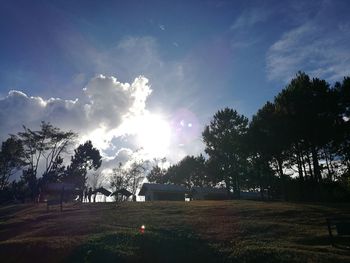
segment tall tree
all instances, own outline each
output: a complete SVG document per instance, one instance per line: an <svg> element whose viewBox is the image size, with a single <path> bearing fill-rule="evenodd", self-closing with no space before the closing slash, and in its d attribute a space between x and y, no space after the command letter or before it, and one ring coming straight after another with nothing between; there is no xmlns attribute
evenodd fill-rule
<svg viewBox="0 0 350 263"><path fill-rule="evenodd" d="M50 123L42 122L39 130L35 131L23 126L24 130L23 132L19 132L16 138L20 140L23 146L24 151L23 160L26 164L27 168L23 172L23 178L27 183L30 189L32 200L36 196L38 189L38 177L39 167L43 169L42 175L47 179L52 175L54 175L54 169L61 165L62 160L61 156L72 143L77 135L71 131L65 132L56 127L52 126Z"/></svg>
<svg viewBox="0 0 350 263"><path fill-rule="evenodd" d="M247 159L245 153L243 139L247 132L248 126L248 119L242 115L239 114L233 109L226 108L217 112L208 126L206 126L204 132L202 133L203 139L206 145L205 151L210 157L210 163L216 167L218 177L216 178L220 181L224 180L228 192L234 191L235 195L239 196L240 190L241 179L244 173Z"/></svg>
<svg viewBox="0 0 350 263"><path fill-rule="evenodd" d="M336 149L339 156L341 157L343 165L346 167L344 174L348 179L350 186L350 77L344 78L342 83L335 83L335 93L337 97L337 100L339 108L339 116L340 118L336 132L338 136L334 146Z"/></svg>
<svg viewBox="0 0 350 263"><path fill-rule="evenodd" d="M12 136L2 143L0 154L0 190L4 189L8 185L10 177L16 172L18 171L21 166L25 164L22 159L24 155L23 145L20 140L14 136Z"/></svg>
<svg viewBox="0 0 350 263"><path fill-rule="evenodd" d="M249 125L249 129L247 139L247 144L249 152L251 168L249 173L252 177L253 185L257 183L257 180L260 182L258 187L265 185L266 187L266 181L271 172L268 166L275 167L280 179L282 183L282 189L281 189L285 197L287 177L284 172L284 163L288 156L289 142L287 136L284 136L289 133L286 129L287 126L284 121L276 112L276 105L268 101L253 117ZM262 174L262 170L266 172L266 174Z"/></svg>
<svg viewBox="0 0 350 263"><path fill-rule="evenodd" d="M68 166L65 180L75 183L80 189L84 189L87 179L87 172L90 170L97 170L101 166L102 162L102 158L98 149L94 148L91 141L88 141L83 144L79 145L74 151L74 155L71 159L71 164Z"/></svg>
<svg viewBox="0 0 350 263"><path fill-rule="evenodd" d="M109 178L110 187L111 187L113 192L115 192L124 188L124 189L128 189L129 184L127 174L127 172L123 167L122 163L119 163L118 167L113 168L111 176ZM118 195L115 195L115 201L122 201L121 199L122 197Z"/></svg>
<svg viewBox="0 0 350 263"><path fill-rule="evenodd" d="M43 174L48 174L53 170L59 161L60 163L61 154L65 152L68 147L73 143L75 138L76 138L77 134L71 131L66 132L62 131L58 128L51 125L50 123L42 122L40 127L41 129L37 131L34 131L24 126L23 125L24 131L18 133L18 138L22 143L24 150L25 161L28 165L28 171L33 172L33 177L37 178L38 169L40 164L44 169Z"/></svg>
<svg viewBox="0 0 350 263"><path fill-rule="evenodd" d="M284 135L289 137L291 144L291 149L295 158L298 169L300 179L303 180L306 175L305 170L305 164L311 155L311 163L309 166L310 175L312 180L319 182L322 180L322 168L319 161L321 151L332 138L332 130L337 120L336 112L334 110L336 102L328 85L324 80L314 79L310 80L309 76L304 73L300 72L290 83L275 99L276 108L278 113L285 122L288 128L288 132Z"/></svg>
<svg viewBox="0 0 350 263"><path fill-rule="evenodd" d="M133 195L134 197L134 201L136 201L136 194L137 190L140 186L140 185L145 178L146 177L145 173L146 171L145 164L147 164L143 161L134 161L131 165L129 169L127 170L128 174L129 186L130 191Z"/></svg>

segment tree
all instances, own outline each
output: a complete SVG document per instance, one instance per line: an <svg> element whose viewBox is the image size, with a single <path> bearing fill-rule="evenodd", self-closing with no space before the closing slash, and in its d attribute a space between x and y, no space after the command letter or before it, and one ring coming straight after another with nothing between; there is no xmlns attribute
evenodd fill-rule
<svg viewBox="0 0 350 263"><path fill-rule="evenodd" d="M65 180L69 181L75 184L81 191L85 187L87 179L87 172L90 170L97 170L101 166L102 162L102 158L98 149L94 148L91 141L88 141L83 144L79 145L74 151L74 155L71 159L71 164L67 168L67 173L65 177Z"/></svg>
<svg viewBox="0 0 350 263"><path fill-rule="evenodd" d="M205 151L209 156L210 165L216 167L217 175L217 181L224 181L228 192L234 191L235 196L239 196L240 190L240 181L244 173L247 159L244 150L244 146L243 139L247 132L248 119L242 115L239 114L233 109L226 108L217 112L208 126L206 126L204 131L202 134L204 142L206 145Z"/></svg>
<svg viewBox="0 0 350 263"><path fill-rule="evenodd" d="M131 192L135 198L137 190L140 186L140 185L145 178L145 172L146 170L145 165L146 163L142 161L135 161L126 167L121 163L119 163L119 166L113 169L112 175L110 180L110 184L114 191L114 192L123 188Z"/></svg>
<svg viewBox="0 0 350 263"><path fill-rule="evenodd" d="M335 93L337 97L337 100L339 108L338 111L340 119L338 123L337 130L336 129L338 136L334 145L335 149L337 150L337 155L341 156L343 165L346 167L344 174L349 178L350 178L350 77L345 77L342 83L335 83ZM349 186L350 184L350 179L349 179Z"/></svg>
<svg viewBox="0 0 350 263"><path fill-rule="evenodd" d="M168 169L163 177L169 182L182 185L188 188L195 186L206 186L210 184L208 175L207 174L206 164L203 155L196 156L198 157L191 156L187 156L183 158L180 162L172 166Z"/></svg>
<svg viewBox="0 0 350 263"><path fill-rule="evenodd" d="M41 129L37 131L34 131L24 126L24 132L19 132L18 137L22 144L24 149L24 160L28 165L28 171L32 171L30 172L33 173L33 177L37 178L38 169L39 165L43 165L44 169L43 174L49 174L53 169L57 168L57 164L61 161L61 154L65 152L68 147L73 143L75 138L76 138L77 134L71 131L66 132L62 131L58 128L51 125L50 123L42 122L40 127Z"/></svg>
<svg viewBox="0 0 350 263"><path fill-rule="evenodd" d="M129 188L128 187L127 176L126 170L123 169L122 164L123 163L119 163L118 167L113 168L112 173L109 180L110 181L110 185L113 191L114 192L115 192L124 188L125 189ZM119 198L123 198L118 195L115 195L115 200L118 201L123 201Z"/></svg>
<svg viewBox="0 0 350 263"><path fill-rule="evenodd" d="M320 182L322 179L322 167L319 161L321 157L321 153L327 148L329 143L334 139L334 132L335 126L339 119L337 112L337 101L327 82L316 78L310 80L309 76L304 73L299 72L286 88L281 91L275 99L276 111L283 120L287 128L285 131L284 136L288 138L292 155L298 168L299 177L301 181L309 178L315 182ZM307 174L306 163L309 167Z"/></svg>
<svg viewBox="0 0 350 263"><path fill-rule="evenodd" d="M145 172L146 170L144 161L134 161L128 170L128 176L130 184L129 185L130 192L134 195L134 198L136 196L136 192L138 188L139 188L142 181L144 180L145 176Z"/></svg>
<svg viewBox="0 0 350 263"><path fill-rule="evenodd" d="M12 136L2 143L0 155L0 190L2 190L9 184L9 180L11 176L19 170L21 166L25 164L22 160L24 153L23 146L20 140L14 136Z"/></svg>
<svg viewBox="0 0 350 263"><path fill-rule="evenodd" d="M156 165L154 165L149 173L148 172L147 178L149 182L154 183L165 183L166 179L165 177L166 171L166 170L159 167L158 164Z"/></svg>
<svg viewBox="0 0 350 263"><path fill-rule="evenodd" d="M101 173L97 172L95 172L88 178L89 184L92 188L94 192L95 191L93 199L94 204L96 202L97 194L96 190L102 187L104 182L104 177Z"/></svg>
<svg viewBox="0 0 350 263"><path fill-rule="evenodd" d="M250 158L249 176L251 185L259 188L262 190L272 186L268 183L272 181L270 177L274 175L271 168L274 167L282 183L281 187L281 191L286 198L286 187L287 176L283 171L285 161L288 157L288 151L290 144L286 135L288 132L286 129L287 126L284 119L280 118L276 111L276 105L268 101L253 117L250 123L246 142Z"/></svg>
<svg viewBox="0 0 350 263"><path fill-rule="evenodd" d="M58 168L62 163L62 159L61 154L65 153L67 148L72 144L77 134L71 131L66 132L43 121L38 131L34 131L24 126L23 125L24 131L19 133L15 138L21 141L23 148L23 162L25 162L27 168L23 172L23 179L28 181L26 182L30 187L31 197L35 198L38 188L38 168L43 166L43 175L48 179L51 175L55 175L54 170Z"/></svg>

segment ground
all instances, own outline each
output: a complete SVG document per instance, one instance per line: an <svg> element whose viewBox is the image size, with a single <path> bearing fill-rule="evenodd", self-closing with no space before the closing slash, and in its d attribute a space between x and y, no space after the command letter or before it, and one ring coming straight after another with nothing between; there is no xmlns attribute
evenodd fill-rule
<svg viewBox="0 0 350 263"><path fill-rule="evenodd" d="M34 205L13 205L0 207L0 262L179 262L350 262L350 250L343 247L337 248L330 245L325 218L336 216L350 216L350 204L311 204L272 202L238 201L194 201L192 202L130 202L117 205L113 203L78 204L66 204L62 213L57 206L47 212L44 204ZM141 233L139 229L141 225L145 225L145 232Z"/></svg>

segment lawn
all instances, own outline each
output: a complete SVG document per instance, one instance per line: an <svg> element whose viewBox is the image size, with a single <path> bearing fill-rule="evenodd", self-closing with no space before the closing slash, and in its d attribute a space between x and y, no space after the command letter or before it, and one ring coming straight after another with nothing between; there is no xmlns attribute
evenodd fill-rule
<svg viewBox="0 0 350 263"><path fill-rule="evenodd" d="M318 204L240 201L194 201L192 202L167 202L125 203L118 205L110 203L80 204L76 205L68 204L64 206L64 211L60 212L58 206L47 213L45 205L16 205L0 207L0 262L174 262L350 262L350 249L332 247L329 241L325 218L332 216L350 216L350 204ZM140 225L145 225L146 229L142 235L139 230Z"/></svg>

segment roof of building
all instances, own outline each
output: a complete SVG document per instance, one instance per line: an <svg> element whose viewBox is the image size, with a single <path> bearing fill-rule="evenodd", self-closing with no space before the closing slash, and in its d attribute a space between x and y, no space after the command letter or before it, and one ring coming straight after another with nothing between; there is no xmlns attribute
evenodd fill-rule
<svg viewBox="0 0 350 263"><path fill-rule="evenodd" d="M122 189L120 189L110 195L115 195L120 194L125 196L128 197L134 194L132 194L132 193L124 188Z"/></svg>
<svg viewBox="0 0 350 263"><path fill-rule="evenodd" d="M104 188L105 187L101 187L96 189L93 191L94 195L96 193L100 193L106 196L110 196L111 192Z"/></svg>
<svg viewBox="0 0 350 263"><path fill-rule="evenodd" d="M167 192L185 193L189 191L184 187L185 186L170 184L158 184L148 183L144 183L141 188L139 195L143 196L148 191Z"/></svg>
<svg viewBox="0 0 350 263"><path fill-rule="evenodd" d="M194 187L190 190L195 193L206 194L222 194L227 195L227 190L224 188L205 187Z"/></svg>

